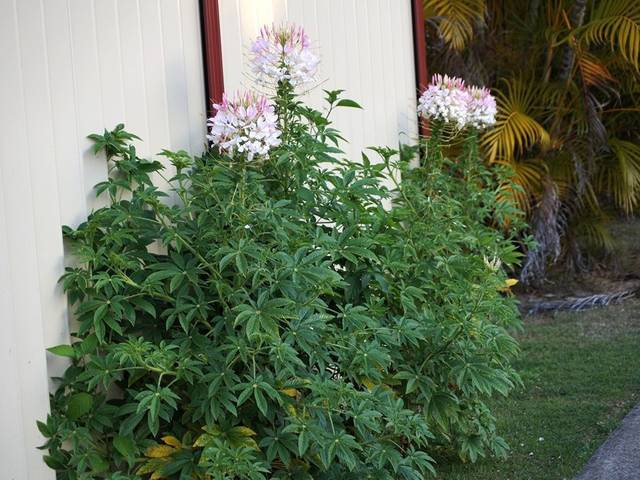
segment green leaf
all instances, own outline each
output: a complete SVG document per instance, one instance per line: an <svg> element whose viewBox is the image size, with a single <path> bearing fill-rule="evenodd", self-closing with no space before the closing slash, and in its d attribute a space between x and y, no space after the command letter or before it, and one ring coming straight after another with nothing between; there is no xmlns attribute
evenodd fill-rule
<svg viewBox="0 0 640 480"><path fill-rule="evenodd" d="M346 107L362 109L362 107L356 102L352 100L348 99L340 99L336 104L336 106L342 107Z"/></svg>
<svg viewBox="0 0 640 480"><path fill-rule="evenodd" d="M306 429L303 429L300 433L298 437L298 452L300 456L303 456L306 452L309 446L309 438Z"/></svg>
<svg viewBox="0 0 640 480"><path fill-rule="evenodd" d="M267 414L268 408L266 400L261 390L255 387L254 392L254 396L256 403L257 406L262 414L266 416Z"/></svg>
<svg viewBox="0 0 640 480"><path fill-rule="evenodd" d="M120 454L126 458L132 458L136 453L136 448L134 440L130 437L120 435L116 435L113 440L113 446Z"/></svg>
<svg viewBox="0 0 640 480"><path fill-rule="evenodd" d="M93 396L86 392L82 392L72 395L67 402L67 416L72 420L76 420L78 419L90 411L91 411L93 404Z"/></svg>
<svg viewBox="0 0 640 480"><path fill-rule="evenodd" d="M154 318L157 316L155 308L152 303L140 297L135 297L130 299L130 302L138 307L147 313Z"/></svg>
<svg viewBox="0 0 640 480"><path fill-rule="evenodd" d="M60 345L48 348L47 351L55 355L60 356L71 358L76 358L76 354L74 348L70 345Z"/></svg>
<svg viewBox="0 0 640 480"><path fill-rule="evenodd" d="M51 455L45 455L44 454L43 459L46 465L53 470L62 470L66 468L68 467L66 466L64 462L57 458Z"/></svg>
<svg viewBox="0 0 640 480"><path fill-rule="evenodd" d="M109 467L109 463L96 453L89 453L88 456L89 462L91 466L94 473L100 473L106 471Z"/></svg>
<svg viewBox="0 0 640 480"><path fill-rule="evenodd" d="M96 334L91 334L84 339L80 344L80 349L83 354L88 354L93 353L96 349L98 345L98 340Z"/></svg>
<svg viewBox="0 0 640 480"><path fill-rule="evenodd" d="M51 436L51 432L50 432L48 427L45 423L40 421L36 421L37 427L40 433L46 438L50 438Z"/></svg>

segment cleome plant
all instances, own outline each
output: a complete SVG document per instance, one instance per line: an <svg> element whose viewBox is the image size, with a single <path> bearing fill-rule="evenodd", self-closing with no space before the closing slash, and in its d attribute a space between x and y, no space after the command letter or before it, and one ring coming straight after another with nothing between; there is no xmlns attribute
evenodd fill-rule
<svg viewBox="0 0 640 480"><path fill-rule="evenodd" d="M507 331L520 323L505 271L520 257L509 235L517 235L513 207L497 197L504 179L500 171L486 169L478 154L478 129L460 128L458 154L450 159L442 153L443 120L434 120L430 137L421 147L377 148L375 163L365 153L358 163L345 158L339 147L342 138L329 119L332 109L359 107L339 91L326 91L327 111L317 111L302 103L287 75L277 78L272 99L250 94L224 99L210 123L212 146L201 158L180 152L161 152L172 167L137 157L133 135L120 126L90 138L109 164L110 178L96 186L97 194L109 197L108 206L95 210L78 228L63 228L77 262L60 279L75 310L73 343L48 349L71 360L51 399L51 415L38 425L45 438L46 462L62 480L105 479L423 479L436 472L435 454L452 451L470 462L485 454L505 455L508 447L498 434L486 400L493 394L505 395L520 382L510 363L519 348ZM262 37L277 42L306 38L302 29L281 30ZM421 165L410 168L417 155Z"/></svg>

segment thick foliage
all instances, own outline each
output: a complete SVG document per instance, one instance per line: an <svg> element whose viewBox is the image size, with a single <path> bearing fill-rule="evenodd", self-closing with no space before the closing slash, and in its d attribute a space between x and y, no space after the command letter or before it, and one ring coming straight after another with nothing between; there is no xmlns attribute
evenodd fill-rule
<svg viewBox="0 0 640 480"><path fill-rule="evenodd" d="M374 164L365 156L360 164L341 159L337 133L323 114L304 107L284 88L276 100L283 133L283 145L260 163L229 157L212 150L202 158L192 158L184 152L163 152L178 172L167 183L174 196L169 198L155 183L163 169L160 163L139 159L124 128L92 136L98 152L104 152L113 171L110 179L97 187L99 193L110 195L110 205L91 214L77 229L64 229L80 264L68 270L62 281L77 314L76 343L49 349L73 360L52 398L52 414L39 427L48 440L46 461L62 479L111 478L290 479L422 479L435 469L431 454L439 448L453 448L465 459L474 460L488 450L502 455L507 447L495 431L493 417L484 402L492 393L506 394L519 381L509 364L518 347L505 329L518 324L515 302L505 290L506 277L501 267L517 260L511 243L486 224L513 213L497 202L495 181L478 159L476 137L470 134L460 158L452 162L441 155L436 134L432 138L422 168L406 168L416 149L378 150L384 161ZM358 105L328 91L330 107ZM382 207L383 199L394 199L391 211Z"/></svg>

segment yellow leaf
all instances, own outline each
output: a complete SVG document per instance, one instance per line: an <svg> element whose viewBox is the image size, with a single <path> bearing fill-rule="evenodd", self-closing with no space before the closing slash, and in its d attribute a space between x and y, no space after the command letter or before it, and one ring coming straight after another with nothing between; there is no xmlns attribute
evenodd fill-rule
<svg viewBox="0 0 640 480"><path fill-rule="evenodd" d="M142 475L150 473L156 470L157 466L154 464L145 463L138 468L136 472L138 475Z"/></svg>
<svg viewBox="0 0 640 480"><path fill-rule="evenodd" d="M204 447L214 439L214 436L206 433L201 435L196 439L196 440L193 445L195 447Z"/></svg>
<svg viewBox="0 0 640 480"><path fill-rule="evenodd" d="M158 472L162 470L163 466L168 462L169 458L161 458L157 459L153 459L146 462L138 468L136 472L138 475L142 475L147 474L158 471Z"/></svg>
<svg viewBox="0 0 640 480"><path fill-rule="evenodd" d="M375 385L372 380L366 378L362 380L362 384L366 386L369 390L372 390L375 386Z"/></svg>
<svg viewBox="0 0 640 480"><path fill-rule="evenodd" d="M176 437L172 436L164 436L166 437L162 437L162 439L166 444L181 450L182 445L181 443Z"/></svg>
<svg viewBox="0 0 640 480"><path fill-rule="evenodd" d="M284 388L286 389L282 389L279 391L290 397L294 398L298 396L298 390L294 388Z"/></svg>
<svg viewBox="0 0 640 480"><path fill-rule="evenodd" d="M247 438L243 443L244 446L251 448L257 451L260 451L260 449L256 441L250 438Z"/></svg>
<svg viewBox="0 0 640 480"><path fill-rule="evenodd" d="M503 286L498 289L498 290L502 292L506 292L510 291L511 287L515 286L519 281L518 280L513 278L508 278L505 282Z"/></svg>
<svg viewBox="0 0 640 480"><path fill-rule="evenodd" d="M251 436L255 436L258 434L250 428L245 426L241 426L239 427L235 427L232 429L234 433L236 433L239 435L247 437Z"/></svg>
<svg viewBox="0 0 640 480"><path fill-rule="evenodd" d="M171 455L176 451L173 447L165 445L157 445L148 448L145 453L146 456L152 458L162 458L167 457Z"/></svg>
<svg viewBox="0 0 640 480"><path fill-rule="evenodd" d="M155 470L157 471L154 471L149 480L160 480L165 478L162 474L160 470Z"/></svg>
<svg viewBox="0 0 640 480"><path fill-rule="evenodd" d="M297 411L293 405L287 405L286 407L288 412L292 417L296 417L298 416Z"/></svg>

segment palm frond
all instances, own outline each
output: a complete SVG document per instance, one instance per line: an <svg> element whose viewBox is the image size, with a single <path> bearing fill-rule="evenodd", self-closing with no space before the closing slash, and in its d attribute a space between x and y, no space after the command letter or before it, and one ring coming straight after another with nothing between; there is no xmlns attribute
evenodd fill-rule
<svg viewBox="0 0 640 480"><path fill-rule="evenodd" d="M436 18L439 32L441 36L448 46L459 51L465 48L473 37L474 27L477 23L483 20L486 8L485 0L423 0L426 18Z"/></svg>
<svg viewBox="0 0 640 480"><path fill-rule="evenodd" d="M637 70L640 66L640 2L636 0L601 0L593 10L590 21L580 29L580 37L589 44L593 43L600 44L609 44L610 49L619 51L625 60L632 64Z"/></svg>
<svg viewBox="0 0 640 480"><path fill-rule="evenodd" d="M528 213L531 209L531 199L537 195L542 191L543 179L547 173L545 164L536 160L527 160L525 161L516 161L508 163L512 171L510 182L501 186L499 194L500 198L508 199L521 210Z"/></svg>
<svg viewBox="0 0 640 480"><path fill-rule="evenodd" d="M609 253L614 251L616 247L616 243L607 225L607 217L603 215L593 214L585 215L577 219L572 226L575 234L583 245L591 250Z"/></svg>
<svg viewBox="0 0 640 480"><path fill-rule="evenodd" d="M540 145L546 148L550 142L549 132L534 118L532 113L537 90L533 85L516 80L505 81L506 92L498 91L497 98L498 110L495 127L483 135L482 144L487 151L489 163L498 160L513 162L518 153L522 154L535 145Z"/></svg>
<svg viewBox="0 0 640 480"><path fill-rule="evenodd" d="M576 150L567 148L560 151L551 156L547 157L545 164L547 166L550 177L557 186L559 197L564 200L572 197L576 190L575 186L581 183L579 178L587 176L580 171L583 167L579 154Z"/></svg>
<svg viewBox="0 0 640 480"><path fill-rule="evenodd" d="M578 50L576 53L576 63L582 77L584 84L588 87L597 87L603 89L609 88L610 84L615 82L616 80L605 64L597 57L591 53Z"/></svg>
<svg viewBox="0 0 640 480"><path fill-rule="evenodd" d="M611 137L608 141L611 153L605 156L598 175L598 185L601 191L610 193L617 206L622 209L625 213L630 214L637 207L640 200L640 144Z"/></svg>

